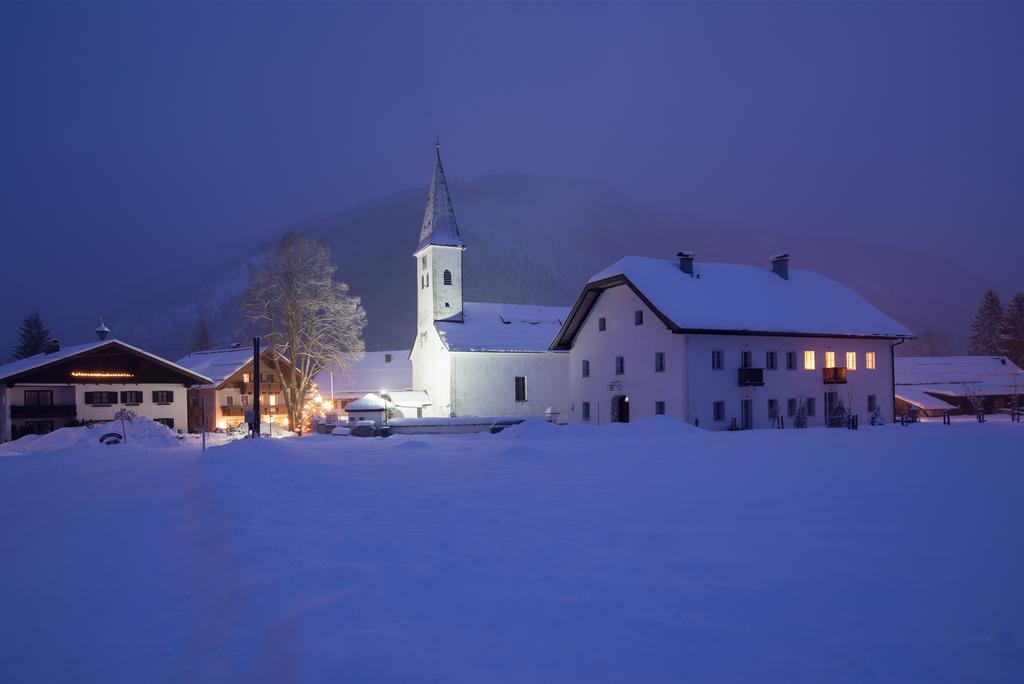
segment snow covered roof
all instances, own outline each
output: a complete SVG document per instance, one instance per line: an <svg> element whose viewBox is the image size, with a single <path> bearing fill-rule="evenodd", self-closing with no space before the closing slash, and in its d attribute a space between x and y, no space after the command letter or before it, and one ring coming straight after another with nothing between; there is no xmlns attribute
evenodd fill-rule
<svg viewBox="0 0 1024 684"><path fill-rule="evenodd" d="M113 345L118 346L141 355L157 363L182 373L192 379L198 384L210 383L210 378L202 373L168 360L129 344L116 339L108 339L83 344L68 346L51 353L43 353L11 362L0 367L0 381L12 378L23 373L40 369L57 362Z"/></svg>
<svg viewBox="0 0 1024 684"><path fill-rule="evenodd" d="M388 397L390 401L394 406L408 408L420 408L431 405L431 401L428 393L422 390L411 390L407 391L396 391L388 392Z"/></svg>
<svg viewBox="0 0 1024 684"><path fill-rule="evenodd" d="M895 396L900 399L923 410L943 410L953 408L953 404L942 400L928 393L925 388L914 386L898 386L895 392Z"/></svg>
<svg viewBox="0 0 1024 684"><path fill-rule="evenodd" d="M386 406L384 399L377 395L372 393L368 393L362 397L346 405L345 412L360 411L371 411L384 410Z"/></svg>
<svg viewBox="0 0 1024 684"><path fill-rule="evenodd" d="M464 246L460 235L440 156L440 145L435 145L436 153L434 172L428 192L428 196L421 231L420 240L417 251L429 244L439 245Z"/></svg>
<svg viewBox="0 0 1024 684"><path fill-rule="evenodd" d="M367 351L359 357L351 356L345 357L346 364L344 369L337 367L325 369L314 378L321 396L329 396L331 392L331 372L333 371L334 398L350 396L360 396L368 392L408 390L412 388L412 367L408 350Z"/></svg>
<svg viewBox="0 0 1024 684"><path fill-rule="evenodd" d="M218 388L233 375L250 363L253 358L253 351L251 346L241 346L226 349L201 351L193 352L178 360L178 364L193 371L204 375L211 379L211 383ZM268 348L264 346L261 351L261 356L267 353Z"/></svg>
<svg viewBox="0 0 1024 684"><path fill-rule="evenodd" d="M896 357L895 362L895 380L897 386L914 386L928 392L953 396L963 396L967 384L971 390L984 395L1004 395L1024 392L1024 371L1007 358L1000 356L955 356L951 357Z"/></svg>
<svg viewBox="0 0 1024 684"><path fill-rule="evenodd" d="M552 340L569 314L569 308L565 307L488 303L464 302L462 322L436 321L435 325L447 350L455 351L543 352L548 350Z"/></svg>
<svg viewBox="0 0 1024 684"><path fill-rule="evenodd" d="M590 278L552 348L568 349L580 326L602 290L624 284L632 288L672 331L735 334L782 334L851 337L914 337L911 331L885 314L848 287L812 271L790 269L788 278L781 277L768 268L724 263L693 262L693 275L681 271L676 261L634 256L626 256Z"/></svg>

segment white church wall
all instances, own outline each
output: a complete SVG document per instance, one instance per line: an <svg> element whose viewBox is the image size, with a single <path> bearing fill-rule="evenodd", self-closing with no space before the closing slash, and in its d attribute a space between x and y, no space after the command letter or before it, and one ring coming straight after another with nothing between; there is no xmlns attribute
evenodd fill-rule
<svg viewBox="0 0 1024 684"><path fill-rule="evenodd" d="M456 352L451 354L455 400L454 411L456 415L474 416L540 416L550 406L560 412L560 420L565 423L569 409L569 393L567 381L569 354L549 352L527 353L501 352ZM515 376L526 377L526 401L516 401Z"/></svg>
<svg viewBox="0 0 1024 684"><path fill-rule="evenodd" d="M445 348L432 322L425 329L421 329L410 355L413 373L413 387L427 392L431 400L431 405L423 408L423 416L444 417L451 414L451 368L450 355Z"/></svg>
<svg viewBox="0 0 1024 684"><path fill-rule="evenodd" d="M631 421L655 415L655 402L665 402L665 414L684 419L686 412L684 336L673 334L627 285L604 289L578 332L570 353L569 384L571 399L571 422L607 423L611 418L611 403L614 396L621 395L629 397ZM664 371L657 371L655 367L655 353L664 353ZM620 355L624 361L624 374L616 375L616 359ZM583 402L588 402L590 407L590 421L584 421ZM635 325L635 311L642 311L642 325ZM583 377L583 361L589 361L589 377ZM601 331L599 320L605 318L605 330Z"/></svg>

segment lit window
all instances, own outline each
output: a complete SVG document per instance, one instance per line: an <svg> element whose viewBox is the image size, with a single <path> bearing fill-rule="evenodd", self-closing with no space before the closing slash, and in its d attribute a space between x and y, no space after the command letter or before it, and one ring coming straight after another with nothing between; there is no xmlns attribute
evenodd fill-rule
<svg viewBox="0 0 1024 684"><path fill-rule="evenodd" d="M269 405L272 406L276 406L276 400L277 398L275 394L270 394L269 397Z"/></svg>
<svg viewBox="0 0 1024 684"><path fill-rule="evenodd" d="M247 373L243 373L243 380L242 378L243 383L249 383L250 381L250 375Z"/></svg>
<svg viewBox="0 0 1024 684"><path fill-rule="evenodd" d="M825 351L825 368L836 368L835 352L833 351Z"/></svg>
<svg viewBox="0 0 1024 684"><path fill-rule="evenodd" d="M846 368L849 370L857 370L857 357L856 352L846 352Z"/></svg>
<svg viewBox="0 0 1024 684"><path fill-rule="evenodd" d="M805 370L815 370L816 364L815 355L815 351L811 350L804 350L804 366Z"/></svg>
<svg viewBox="0 0 1024 684"><path fill-rule="evenodd" d="M866 352L865 357L865 366L867 370L876 370L876 357L875 352Z"/></svg>

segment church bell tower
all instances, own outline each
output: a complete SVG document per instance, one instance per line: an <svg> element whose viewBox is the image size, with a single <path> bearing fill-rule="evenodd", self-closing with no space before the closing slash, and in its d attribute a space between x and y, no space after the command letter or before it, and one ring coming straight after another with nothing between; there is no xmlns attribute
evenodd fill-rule
<svg viewBox="0 0 1024 684"><path fill-rule="evenodd" d="M463 254L465 247L459 232L440 156L440 144L435 144L435 164L422 225L419 244L414 254L418 279L417 330L422 331L436 321L463 322Z"/></svg>

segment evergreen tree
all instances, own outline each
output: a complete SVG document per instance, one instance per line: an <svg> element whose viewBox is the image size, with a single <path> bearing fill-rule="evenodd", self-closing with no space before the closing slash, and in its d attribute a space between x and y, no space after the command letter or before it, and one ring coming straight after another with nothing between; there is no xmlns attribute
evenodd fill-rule
<svg viewBox="0 0 1024 684"><path fill-rule="evenodd" d="M1000 354L1000 328L1002 324L1003 308L999 297L994 291L990 290L985 294L971 327L972 333L968 353L975 355L991 355Z"/></svg>
<svg viewBox="0 0 1024 684"><path fill-rule="evenodd" d="M47 341L50 336L50 332L45 326L41 317L36 310L22 320L18 345L12 351L12 356L16 359L23 359L43 352Z"/></svg>
<svg viewBox="0 0 1024 684"><path fill-rule="evenodd" d="M195 337L191 351L199 351L211 349L212 343L205 316L201 310L197 326Z"/></svg>
<svg viewBox="0 0 1024 684"><path fill-rule="evenodd" d="M1018 366L1024 367L1024 292L1017 292L1004 312L999 338L1000 352Z"/></svg>

